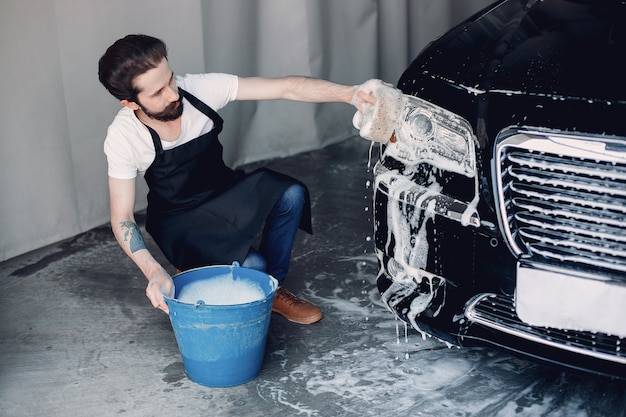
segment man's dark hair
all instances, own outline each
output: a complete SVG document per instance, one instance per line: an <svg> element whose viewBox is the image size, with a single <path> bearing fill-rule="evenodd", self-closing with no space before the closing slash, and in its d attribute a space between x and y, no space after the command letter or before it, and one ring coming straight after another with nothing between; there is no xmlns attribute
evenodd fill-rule
<svg viewBox="0 0 626 417"><path fill-rule="evenodd" d="M167 49L165 43L159 39L147 35L133 34L118 40L109 47L99 61L98 68L99 80L110 93L119 100L137 101L138 90L134 86L133 81L136 77L158 66L164 58L167 59Z"/></svg>

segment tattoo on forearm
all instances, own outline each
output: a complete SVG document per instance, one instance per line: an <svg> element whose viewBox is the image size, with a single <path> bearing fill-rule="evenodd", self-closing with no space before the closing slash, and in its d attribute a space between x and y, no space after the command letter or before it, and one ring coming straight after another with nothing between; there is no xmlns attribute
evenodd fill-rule
<svg viewBox="0 0 626 417"><path fill-rule="evenodd" d="M142 235L138 227L134 222L129 221L125 221L120 223L121 228L125 229L123 233L124 241L127 242L128 240L130 247L130 252L133 253L137 251L143 249L147 249Z"/></svg>

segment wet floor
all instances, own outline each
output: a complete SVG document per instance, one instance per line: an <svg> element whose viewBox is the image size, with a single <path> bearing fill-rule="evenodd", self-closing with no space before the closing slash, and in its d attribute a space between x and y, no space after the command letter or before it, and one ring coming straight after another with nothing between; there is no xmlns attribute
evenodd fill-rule
<svg viewBox="0 0 626 417"><path fill-rule="evenodd" d="M456 349L407 329L382 305L375 284L377 267L371 237L371 174L368 170L369 144L358 137L321 150L269 162L268 166L300 178L309 186L312 196L315 235L299 234L286 287L319 305L325 313L323 321L306 327L289 322L278 316L272 315L264 363L258 379L233 388L206 388L187 379L168 317L151 307L144 295L145 279L120 249L107 226L0 264L0 416L321 416L539 416L590 417L626 415L626 383L547 367L490 348Z"/></svg>

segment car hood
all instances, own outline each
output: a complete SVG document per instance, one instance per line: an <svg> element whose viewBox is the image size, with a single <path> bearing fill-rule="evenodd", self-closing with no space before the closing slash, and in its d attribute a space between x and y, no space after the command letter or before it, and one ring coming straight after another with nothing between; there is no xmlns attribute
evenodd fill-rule
<svg viewBox="0 0 626 417"><path fill-rule="evenodd" d="M626 103L626 61L624 55L626 48L626 4L618 0L574 1L557 0L543 1L518 1L499 2L489 15L464 23L436 42L436 49L429 52L430 59L421 65L422 72L436 78L448 81L478 94L485 92L500 92L506 94L527 94L564 99L595 100Z"/></svg>

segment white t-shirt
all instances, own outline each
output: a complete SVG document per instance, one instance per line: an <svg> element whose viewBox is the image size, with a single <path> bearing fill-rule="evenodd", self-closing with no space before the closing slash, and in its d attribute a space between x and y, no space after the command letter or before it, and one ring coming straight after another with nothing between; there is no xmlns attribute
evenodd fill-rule
<svg viewBox="0 0 626 417"><path fill-rule="evenodd" d="M104 144L104 151L106 155L108 164L108 176L119 179L133 179L139 174L143 175L152 163L155 156L153 140L147 127L137 118L132 109L123 107L117 114L109 127ZM216 111L224 107L236 98L238 89L238 77L234 75L221 73L211 73L207 74L190 74L176 77L176 85L195 96ZM177 141L161 141L164 150L171 149L196 138L210 131L213 127L213 122L185 99L183 106L181 134Z"/></svg>

